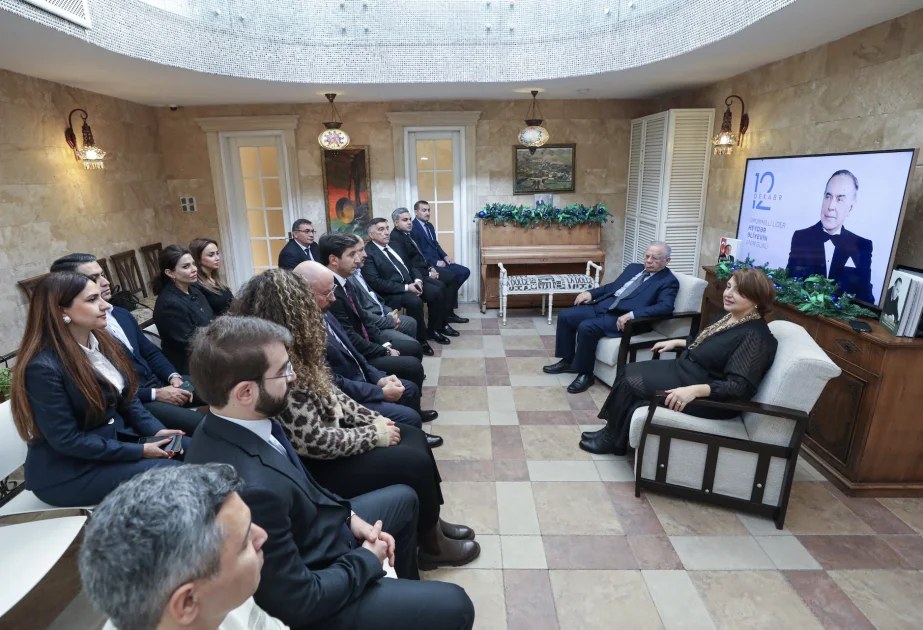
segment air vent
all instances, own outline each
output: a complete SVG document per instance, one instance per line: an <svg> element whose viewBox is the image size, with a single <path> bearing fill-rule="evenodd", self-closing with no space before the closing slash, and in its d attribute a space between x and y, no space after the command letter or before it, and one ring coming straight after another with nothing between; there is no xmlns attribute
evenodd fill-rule
<svg viewBox="0 0 923 630"><path fill-rule="evenodd" d="M75 24L88 29L92 27L87 0L22 0L25 2Z"/></svg>
<svg viewBox="0 0 923 630"><path fill-rule="evenodd" d="M190 212L196 212L196 201L195 197L189 196L181 196L180 199L181 209L183 213Z"/></svg>

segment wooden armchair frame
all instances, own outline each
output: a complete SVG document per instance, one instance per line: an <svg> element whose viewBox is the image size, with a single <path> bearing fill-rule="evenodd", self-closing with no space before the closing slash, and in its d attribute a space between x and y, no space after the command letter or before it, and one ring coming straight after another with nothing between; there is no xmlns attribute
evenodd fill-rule
<svg viewBox="0 0 923 630"><path fill-rule="evenodd" d="M126 290L134 294L141 292L145 299L148 295L134 249L109 256L114 264L120 285L122 290Z"/></svg>

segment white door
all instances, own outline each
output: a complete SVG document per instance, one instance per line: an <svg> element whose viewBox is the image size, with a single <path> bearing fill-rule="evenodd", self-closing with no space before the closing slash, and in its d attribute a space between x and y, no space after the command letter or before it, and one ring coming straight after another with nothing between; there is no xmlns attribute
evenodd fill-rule
<svg viewBox="0 0 923 630"><path fill-rule="evenodd" d="M439 243L446 253L459 264L471 268L468 246L470 217L466 220L464 216L466 205L463 198L463 165L462 134L460 130L418 131L408 130L406 139L407 171L409 175L408 208L412 211L413 204L419 200L428 201L431 209L430 221L436 230ZM473 273L470 280L463 285L459 297L459 301L468 301L468 295L476 295L469 287L477 274Z"/></svg>
<svg viewBox="0 0 923 630"><path fill-rule="evenodd" d="M225 171L229 176L228 188L231 240L230 246L224 246L235 259L237 287L254 275L277 266L279 252L286 245L292 220L292 197L286 175L284 145L281 135L255 135L235 134L225 138Z"/></svg>

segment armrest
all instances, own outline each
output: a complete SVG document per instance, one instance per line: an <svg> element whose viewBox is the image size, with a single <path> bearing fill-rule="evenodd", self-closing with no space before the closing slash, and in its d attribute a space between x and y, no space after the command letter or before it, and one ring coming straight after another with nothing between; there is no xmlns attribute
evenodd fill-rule
<svg viewBox="0 0 923 630"><path fill-rule="evenodd" d="M669 315L659 316L652 316L630 319L626 325L626 329L633 325L649 323L654 323L676 319L697 317L701 318L701 312L697 311L692 312L675 312Z"/></svg>
<svg viewBox="0 0 923 630"><path fill-rule="evenodd" d="M803 411L750 401L718 401L705 398L697 398L694 404L716 408L727 409L742 412L748 412L800 421L807 421L809 415ZM665 391L657 391L650 404L658 404L668 396Z"/></svg>

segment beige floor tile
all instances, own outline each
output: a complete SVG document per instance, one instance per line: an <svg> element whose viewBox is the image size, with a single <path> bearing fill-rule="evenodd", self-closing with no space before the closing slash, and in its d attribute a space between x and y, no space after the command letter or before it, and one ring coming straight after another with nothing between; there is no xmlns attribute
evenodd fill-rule
<svg viewBox="0 0 923 630"><path fill-rule="evenodd" d="M666 630L714 630L715 626L705 606L686 571L676 570L644 570L642 574Z"/></svg>
<svg viewBox="0 0 923 630"><path fill-rule="evenodd" d="M535 328L531 317L513 317L509 312L505 326L501 321L500 326L501 331L505 329L510 330L534 330Z"/></svg>
<svg viewBox="0 0 923 630"><path fill-rule="evenodd" d="M622 535L623 531L614 508L602 483L598 482L573 483L569 482L533 482L532 489L542 534L547 535Z"/></svg>
<svg viewBox="0 0 923 630"><path fill-rule="evenodd" d="M634 471L631 463L624 458L602 459L603 456L591 456L602 480L606 482L623 482L635 480Z"/></svg>
<svg viewBox="0 0 923 630"><path fill-rule="evenodd" d="M432 357L424 356L422 362L424 372L426 377L424 383L429 386L435 386L438 382L441 369L441 357Z"/></svg>
<svg viewBox="0 0 923 630"><path fill-rule="evenodd" d="M877 500L890 510L908 525L917 531L918 533L923 534L923 499L919 498L885 498Z"/></svg>
<svg viewBox="0 0 923 630"><path fill-rule="evenodd" d="M702 570L769 570L776 567L752 536L671 536L670 541L688 571Z"/></svg>
<svg viewBox="0 0 923 630"><path fill-rule="evenodd" d="M571 409L565 397L565 390L559 386L547 386L545 387L513 387L513 393L516 409L522 411L567 411Z"/></svg>
<svg viewBox="0 0 923 630"><path fill-rule="evenodd" d="M610 630L615 627L637 630L659 629L664 627L640 571L619 571L553 570L550 575L561 630Z"/></svg>
<svg viewBox="0 0 923 630"><path fill-rule="evenodd" d="M822 567L795 536L756 536L754 538L778 570L822 570Z"/></svg>
<svg viewBox="0 0 923 630"><path fill-rule="evenodd" d="M501 327L500 332L502 336L538 336L539 332L534 329L523 329L505 328Z"/></svg>
<svg viewBox="0 0 923 630"><path fill-rule="evenodd" d="M505 335L501 335L502 345L507 350L543 350L544 346L540 337L536 335L517 336Z"/></svg>
<svg viewBox="0 0 923 630"><path fill-rule="evenodd" d="M492 336L465 335L464 336L452 337L450 347L452 349L482 349L486 347L486 340L496 338Z"/></svg>
<svg viewBox="0 0 923 630"><path fill-rule="evenodd" d="M610 387L598 380L588 391L593 400L601 407L605 402L609 395L611 390Z"/></svg>
<svg viewBox="0 0 923 630"><path fill-rule="evenodd" d="M504 535L539 535L541 532L531 482L496 482L496 496L499 526L500 533Z"/></svg>
<svg viewBox="0 0 923 630"><path fill-rule="evenodd" d="M548 482L578 482L601 481L599 473L592 461L527 461L528 468L531 481Z"/></svg>
<svg viewBox="0 0 923 630"><path fill-rule="evenodd" d="M483 376L486 374L485 359L479 358L453 358L442 361L439 367L440 375L449 376ZM455 343L451 344L454 348Z"/></svg>
<svg viewBox="0 0 923 630"><path fill-rule="evenodd" d="M542 536L501 536L502 561L504 569L548 569L547 565Z"/></svg>
<svg viewBox="0 0 923 630"><path fill-rule="evenodd" d="M492 426L504 426L519 425L519 419L516 411L501 411L491 408L489 415L489 421ZM488 388L488 397L489 395L488 405L490 408L490 389L494 388Z"/></svg>
<svg viewBox="0 0 923 630"><path fill-rule="evenodd" d="M511 386L526 387L560 387L559 379L555 375L541 374L530 374L528 375L512 375L509 377Z"/></svg>
<svg viewBox="0 0 923 630"><path fill-rule="evenodd" d="M548 358L539 357L507 357L506 360L510 375L537 375L544 374L542 368L549 364Z"/></svg>
<svg viewBox="0 0 923 630"><path fill-rule="evenodd" d="M499 534L496 490L494 482L443 482L441 486L445 502L441 510L441 518L447 522L463 524L472 528L478 534Z"/></svg>
<svg viewBox="0 0 923 630"><path fill-rule="evenodd" d="M444 445L432 451L437 460L492 460L492 451L490 427L474 426L440 426L437 434L443 437L445 441Z"/></svg>
<svg viewBox="0 0 923 630"><path fill-rule="evenodd" d="M755 515L741 513L737 513L737 517L745 526L751 535L756 536L789 536L793 533L786 527L780 530L776 528L774 521L769 518Z"/></svg>
<svg viewBox="0 0 923 630"><path fill-rule="evenodd" d="M746 535L748 531L732 511L678 498L669 497L649 492L646 496L668 535L675 536L698 535Z"/></svg>
<svg viewBox="0 0 923 630"><path fill-rule="evenodd" d="M569 460L590 461L590 455L578 447L580 439L580 430L577 426L535 425L521 425L520 427L526 459L535 461L540 460ZM517 391L514 387L514 397Z"/></svg>
<svg viewBox="0 0 923 630"><path fill-rule="evenodd" d="M512 387L508 386L487 386L488 407L491 412L498 411L515 411L516 409Z"/></svg>
<svg viewBox="0 0 923 630"><path fill-rule="evenodd" d="M436 391L435 408L439 411L488 411L487 387L459 387L439 386Z"/></svg>
<svg viewBox="0 0 923 630"><path fill-rule="evenodd" d="M478 532L476 539L481 548L481 552L477 559L459 569L502 569L502 557L500 535L493 535L481 534Z"/></svg>
<svg viewBox="0 0 923 630"><path fill-rule="evenodd" d="M823 628L779 571L695 571L688 574L698 591L716 625L719 630L778 630L782 629L819 630Z"/></svg>
<svg viewBox="0 0 923 630"><path fill-rule="evenodd" d="M464 348L456 348L443 346L441 356L444 360L462 358L483 358L491 356L505 356L502 353L502 347L500 348L501 354L494 353L488 353L488 349Z"/></svg>
<svg viewBox="0 0 923 630"><path fill-rule="evenodd" d="M853 570L855 571L832 571L828 573L856 605L879 630L899 630L923 628L923 605L920 598L923 593L923 573L916 571Z"/></svg>
<svg viewBox="0 0 923 630"><path fill-rule="evenodd" d="M792 488L786 519L786 527L795 535L825 535L830 534L853 535L870 534L874 533L871 528L824 488L821 484L810 482L794 482Z"/></svg>
<svg viewBox="0 0 923 630"><path fill-rule="evenodd" d="M452 411L440 410L437 421L440 427L449 425L470 426L490 426L490 414L486 411Z"/></svg>
<svg viewBox="0 0 923 630"><path fill-rule="evenodd" d="M475 606L476 614L474 630L507 630L507 624L505 598L503 580L503 572L499 570L468 570L460 569L442 569L424 573L425 579L432 580L438 580L456 584L463 587Z"/></svg>

